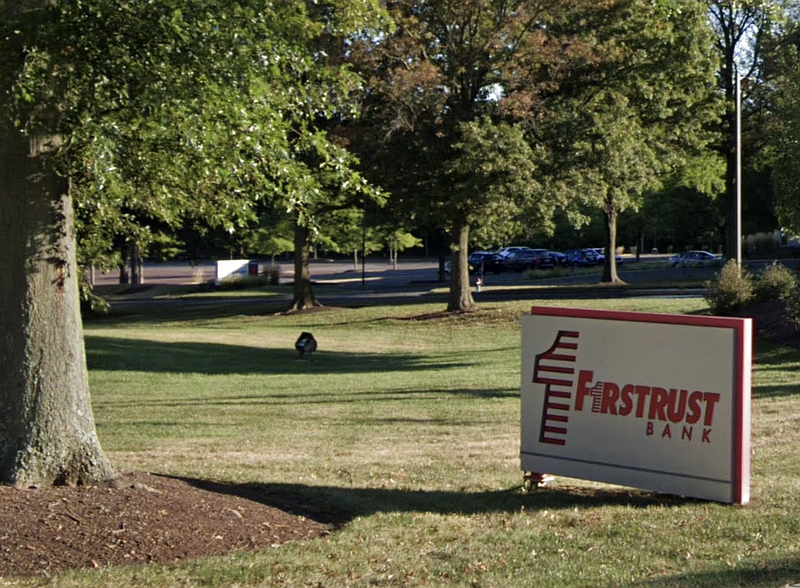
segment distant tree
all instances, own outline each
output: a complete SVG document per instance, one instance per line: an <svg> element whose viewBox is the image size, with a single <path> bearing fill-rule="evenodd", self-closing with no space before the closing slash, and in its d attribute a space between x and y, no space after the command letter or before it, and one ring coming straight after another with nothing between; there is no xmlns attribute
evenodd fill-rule
<svg viewBox="0 0 800 588"><path fill-rule="evenodd" d="M606 9L593 12L590 20L582 19L565 23L583 42L583 51L560 81L559 91L550 102L552 115L543 125L542 131L551 147L550 188L562 193L562 200L585 203L602 210L606 220L605 263L602 282L619 282L615 259L617 219L622 211L639 207L646 192L660 186L662 179L681 165L688 154L701 152L710 137L705 129L713 119L714 59L709 57L711 38L702 3L692 0L657 2L646 0L620 0Z"/></svg>
<svg viewBox="0 0 800 588"><path fill-rule="evenodd" d="M765 147L770 133L763 115L771 109L764 103L772 101L769 97L775 86L775 77L780 72L765 66L770 53L776 50L775 44L787 34L786 8L788 3L781 0L705 0L709 19L715 35L715 46L719 59L718 86L724 102L718 130L718 147L725 159L725 193L724 208L726 216L725 252L729 257L733 255L742 236L736 233L737 202L736 197L736 120L735 103L737 76L742 78L742 120L747 148L742 155L744 166Z"/></svg>
<svg viewBox="0 0 800 588"><path fill-rule="evenodd" d="M497 235L508 235L508 223L518 223L511 211L519 211L521 198L534 198L536 154L512 127L502 124L499 117L513 116L512 110L502 114L498 105L505 99L503 90L518 53L526 53L531 63L562 51L545 43L554 14L589 2L572 1L555 3L543 0L445 0L438 2L399 0L386 2L395 24L394 32L362 43L353 53L368 81L367 111L373 131L363 153L377 153L383 157L370 159L376 177L382 177L395 205L413 212L418 221L449 232L453 254L448 311L466 311L475 306L469 288L467 258L471 229L480 230L484 240L492 230ZM478 147L489 159L475 167L472 180L465 164L478 160L467 151ZM488 201L510 193L510 185L520 189L508 203ZM528 80L529 95L538 97L540 78ZM518 174L504 188L498 169ZM526 164L514 169L504 167L503 157ZM479 136L488 139L499 139L499 143L479 144Z"/></svg>
<svg viewBox="0 0 800 588"><path fill-rule="evenodd" d="M449 217L458 252L467 252L469 247L469 234L471 227L480 227L482 234L497 236L507 224L524 215L529 222L549 222L553 212L552 205L538 197L541 193L536 177L536 157L521 128L504 123L494 124L487 116L474 121L461 123L459 130L459 140L453 144L453 154L442 171L442 178L450 185L449 198ZM469 269L466 255L453 255L448 310L464 310L472 307L473 302L469 285Z"/></svg>
<svg viewBox="0 0 800 588"><path fill-rule="evenodd" d="M777 111L780 124L780 132L776 134L772 157L776 212L782 226L794 235L800 235L800 162L800 44L787 52L784 58L784 69L785 73L781 86L777 103Z"/></svg>
<svg viewBox="0 0 800 588"><path fill-rule="evenodd" d="M408 249L412 249L422 244L422 240L412 234L401 229L396 229L388 233L387 238L387 242L390 260L394 269L398 268L399 253Z"/></svg>

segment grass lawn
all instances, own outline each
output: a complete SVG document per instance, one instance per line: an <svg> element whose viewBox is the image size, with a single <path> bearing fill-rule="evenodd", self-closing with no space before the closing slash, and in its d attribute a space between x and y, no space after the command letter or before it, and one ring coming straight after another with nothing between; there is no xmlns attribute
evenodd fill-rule
<svg viewBox="0 0 800 588"><path fill-rule="evenodd" d="M800 451L800 353L758 341L754 366L752 503L742 508L563 478L545 489L523 494L519 457L520 316L530 308L529 302L485 304L477 314L446 317L431 316L444 306L425 304L326 310L305 315L242 314L214 307L173 306L168 314L142 313L87 322L85 330L95 417L102 444L119 470L139 470L263 486L271 494L298 500L343 522L340 529L325 539L285 545L258 553L242 553L184 564L71 572L48 579L0 579L0 586L193 586L234 587L455 586L511 588L627 586L652 588L758 586L774 588L800 582ZM560 305L683 313L705 312L705 301L695 298L558 301ZM313 332L320 350L308 360L297 360L293 345L301 330Z"/></svg>

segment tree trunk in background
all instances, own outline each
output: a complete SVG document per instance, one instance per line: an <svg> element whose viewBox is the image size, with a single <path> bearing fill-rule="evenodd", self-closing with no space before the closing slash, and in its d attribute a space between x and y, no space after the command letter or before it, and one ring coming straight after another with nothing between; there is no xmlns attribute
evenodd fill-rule
<svg viewBox="0 0 800 588"><path fill-rule="evenodd" d="M468 260L469 226L466 221L457 221L453 231L457 241L458 245L452 256L449 300L447 308L447 312L466 311L472 310L475 305L470 289Z"/></svg>
<svg viewBox="0 0 800 588"><path fill-rule="evenodd" d="M310 230L304 225L297 223L294 230L294 278L292 310L301 310L317 306L321 306L316 300L311 283L309 265L309 242Z"/></svg>
<svg viewBox="0 0 800 588"><path fill-rule="evenodd" d="M130 249L130 283L134 286L141 285L144 283L143 268L143 261L140 254L140 248L136 245L132 245Z"/></svg>
<svg viewBox="0 0 800 588"><path fill-rule="evenodd" d="M21 486L60 484L92 484L115 480L116 474L101 450L96 434L90 401L80 313L71 199L64 181L53 169L51 157L59 138L38 136L29 139L0 122L0 309L0 453L0 482Z"/></svg>
<svg viewBox="0 0 800 588"><path fill-rule="evenodd" d="M605 212L606 218L606 241L604 253L605 257L603 272L602 283L618 284L622 282L618 276L616 264L616 257L615 253L616 247L617 218L618 214L615 207L612 204L607 207Z"/></svg>

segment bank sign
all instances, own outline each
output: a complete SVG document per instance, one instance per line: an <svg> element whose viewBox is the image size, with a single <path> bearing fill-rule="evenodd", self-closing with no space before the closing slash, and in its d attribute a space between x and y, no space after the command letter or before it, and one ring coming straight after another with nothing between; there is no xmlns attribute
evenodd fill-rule
<svg viewBox="0 0 800 588"><path fill-rule="evenodd" d="M535 307L522 320L522 415L521 464L524 471L580 478L729 503L746 504L749 500L750 440L751 320L747 319Z"/></svg>

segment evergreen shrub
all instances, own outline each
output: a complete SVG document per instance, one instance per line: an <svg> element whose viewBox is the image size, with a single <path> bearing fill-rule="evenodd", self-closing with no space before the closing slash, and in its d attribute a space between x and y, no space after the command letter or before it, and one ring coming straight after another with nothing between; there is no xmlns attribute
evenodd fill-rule
<svg viewBox="0 0 800 588"><path fill-rule="evenodd" d="M797 279L793 272L783 264L773 262L763 270L759 276L755 284L755 289L756 297L759 302L780 301L786 301L795 295L798 285Z"/></svg>
<svg viewBox="0 0 800 588"><path fill-rule="evenodd" d="M722 268L716 279L706 283L707 288L706 299L709 304L711 311L714 315L730 315L735 314L755 302L755 289L753 280L745 268L740 268L735 260L729 260Z"/></svg>

